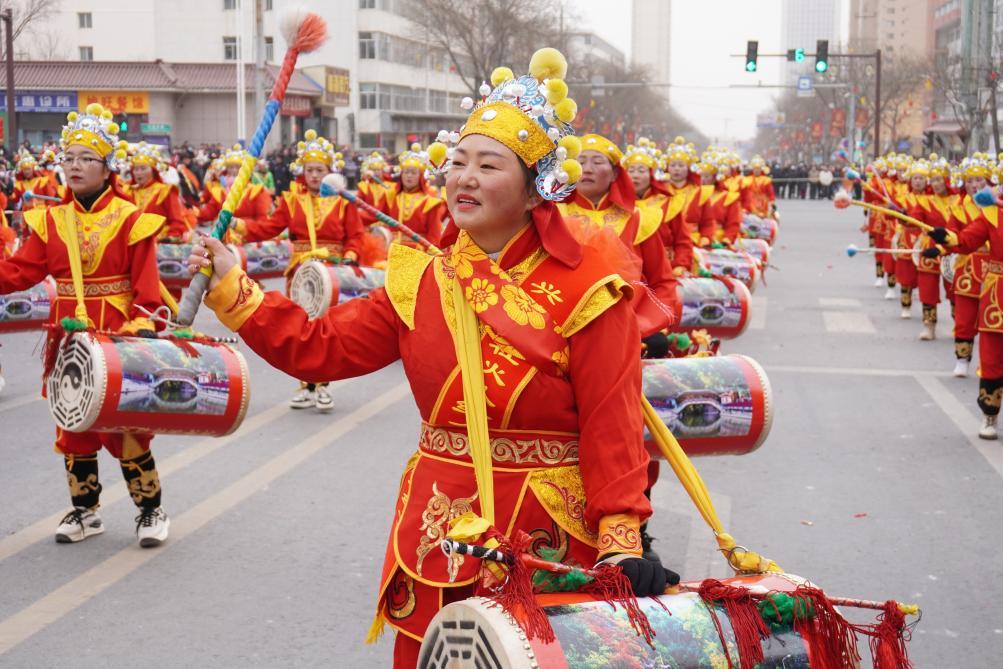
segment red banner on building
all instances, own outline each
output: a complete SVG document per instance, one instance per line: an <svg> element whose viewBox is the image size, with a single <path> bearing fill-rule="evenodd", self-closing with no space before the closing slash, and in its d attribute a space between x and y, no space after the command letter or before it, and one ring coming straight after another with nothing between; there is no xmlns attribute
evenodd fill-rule
<svg viewBox="0 0 1003 669"><path fill-rule="evenodd" d="M812 140L817 141L821 140L823 133L823 124L819 121L814 121L811 126L811 136Z"/></svg>
<svg viewBox="0 0 1003 669"><path fill-rule="evenodd" d="M838 108L832 111L830 126L830 137L839 137L845 134L846 116L846 111L842 109Z"/></svg>
<svg viewBox="0 0 1003 669"><path fill-rule="evenodd" d="M869 119L869 113L867 108L857 108L855 112L855 128L864 128L867 126Z"/></svg>

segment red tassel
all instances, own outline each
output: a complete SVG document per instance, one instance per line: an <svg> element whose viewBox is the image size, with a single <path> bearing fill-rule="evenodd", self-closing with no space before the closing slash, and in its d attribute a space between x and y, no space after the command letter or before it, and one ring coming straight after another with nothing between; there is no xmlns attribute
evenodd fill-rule
<svg viewBox="0 0 1003 669"><path fill-rule="evenodd" d="M715 579L705 579L700 585L699 594L706 603L716 627L727 658L729 667L733 666L722 627L716 613L714 604L718 603L722 604L729 618L735 637L741 669L751 669L764 661L761 640L770 637L770 629L758 611L757 603L748 589L725 584Z"/></svg>
<svg viewBox="0 0 1003 669"><path fill-rule="evenodd" d="M508 578L498 592L478 593L488 596L519 621L528 639L538 638L545 643L551 643L556 639L553 630L542 608L538 603L533 590L532 571L523 561L517 558L507 566ZM509 555L518 556L527 551L532 539L528 534L519 530L511 540L493 528L486 534L500 542L499 550Z"/></svg>
<svg viewBox="0 0 1003 669"><path fill-rule="evenodd" d="M308 13L300 25L295 39L290 48L294 49L302 53L306 53L316 50L326 40L328 35L326 23L323 18L312 12Z"/></svg>
<svg viewBox="0 0 1003 669"><path fill-rule="evenodd" d="M653 645L654 632L647 617L641 609L632 588L630 581L623 572L621 568L615 565L601 564L591 570L594 580L585 587L583 591L601 598L615 610L617 604L623 607L633 628L638 635L643 636L649 645Z"/></svg>
<svg viewBox="0 0 1003 669"><path fill-rule="evenodd" d="M790 595L797 600L802 600L805 604L796 603L795 611L803 610L810 613L807 617L794 616L794 629L805 641L809 648L813 669L855 669L859 668L860 656L857 649L855 630L838 612L820 589L806 585L801 585Z"/></svg>
<svg viewBox="0 0 1003 669"><path fill-rule="evenodd" d="M890 600L885 603L883 612L878 616L878 624L874 627L870 645L874 669L912 669L913 665L908 657L906 633L905 615L900 610L896 602Z"/></svg>

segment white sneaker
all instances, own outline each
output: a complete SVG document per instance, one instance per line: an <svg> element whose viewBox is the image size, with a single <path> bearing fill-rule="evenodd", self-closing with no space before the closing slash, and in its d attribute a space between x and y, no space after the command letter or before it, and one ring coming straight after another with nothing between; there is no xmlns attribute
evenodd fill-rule
<svg viewBox="0 0 1003 669"><path fill-rule="evenodd" d="M878 288L879 288L885 285L885 279L881 277L877 277L873 285Z"/></svg>
<svg viewBox="0 0 1003 669"><path fill-rule="evenodd" d="M316 402L315 403L314 393L306 388L301 388L290 402L290 407L293 409L305 409L314 407Z"/></svg>
<svg viewBox="0 0 1003 669"><path fill-rule="evenodd" d="M958 359L953 372L953 376L961 378L968 376L970 361L965 359Z"/></svg>
<svg viewBox="0 0 1003 669"><path fill-rule="evenodd" d="M158 546L168 538L170 519L160 506L155 509L142 508L140 515L135 518L137 525L136 531L140 546L146 548Z"/></svg>
<svg viewBox="0 0 1003 669"><path fill-rule="evenodd" d="M924 323L924 328L918 338L922 341L930 341L936 339L935 331L935 327L936 327L934 323Z"/></svg>
<svg viewBox="0 0 1003 669"><path fill-rule="evenodd" d="M884 295L884 300L892 300L898 298L898 291L893 287L888 287Z"/></svg>
<svg viewBox="0 0 1003 669"><path fill-rule="evenodd" d="M76 543L89 537L103 533L105 529L102 520L96 510L83 507L74 507L74 509L67 513L60 522L55 537L57 543Z"/></svg>
<svg viewBox="0 0 1003 669"><path fill-rule="evenodd" d="M979 438L987 440L998 440L998 435L997 424L998 416L992 415L983 415L983 422L978 434Z"/></svg>
<svg viewBox="0 0 1003 669"><path fill-rule="evenodd" d="M902 319L911 319L911 307L903 307L899 317Z"/></svg>
<svg viewBox="0 0 1003 669"><path fill-rule="evenodd" d="M317 389L315 399L315 405L318 411L325 413L331 411L334 407L333 399L328 391L326 386L319 386Z"/></svg>

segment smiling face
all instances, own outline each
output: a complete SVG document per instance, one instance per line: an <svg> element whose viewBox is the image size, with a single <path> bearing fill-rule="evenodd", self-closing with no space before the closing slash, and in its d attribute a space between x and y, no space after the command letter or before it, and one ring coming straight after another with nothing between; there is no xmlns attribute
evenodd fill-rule
<svg viewBox="0 0 1003 669"><path fill-rule="evenodd" d="M133 181L137 187L145 186L151 182L153 178L153 170L151 166L143 163L133 164L131 172Z"/></svg>
<svg viewBox="0 0 1003 669"><path fill-rule="evenodd" d="M303 175L304 181L309 191L314 195L319 192L323 178L331 171L328 165L322 162L316 161L311 161L304 164L303 169Z"/></svg>
<svg viewBox="0 0 1003 669"><path fill-rule="evenodd" d="M580 153L578 160L582 166L582 175L577 185L577 190L585 197L595 204L608 193L613 182L617 178L616 169L605 155L597 151L588 150Z"/></svg>
<svg viewBox="0 0 1003 669"><path fill-rule="evenodd" d="M627 169L627 172L633 184L638 197L642 197L647 191L650 185L651 179L651 172L648 167L640 163L631 163Z"/></svg>
<svg viewBox="0 0 1003 669"><path fill-rule="evenodd" d="M104 186L107 182L110 172L104 160L94 150L78 145L73 145L65 149L63 167L67 180L67 184L72 192L76 195L87 195L93 193Z"/></svg>
<svg viewBox="0 0 1003 669"><path fill-rule="evenodd" d="M404 167L401 172L401 182L404 189L410 191L417 189L420 183L421 169L416 167Z"/></svg>
<svg viewBox="0 0 1003 669"><path fill-rule="evenodd" d="M498 141L482 135L472 134L463 138L455 148L446 181L447 202L450 213L457 227L468 232L485 252L499 251L509 239L528 222L528 212L540 202L540 197L532 187L527 175L527 170L513 152Z"/></svg>

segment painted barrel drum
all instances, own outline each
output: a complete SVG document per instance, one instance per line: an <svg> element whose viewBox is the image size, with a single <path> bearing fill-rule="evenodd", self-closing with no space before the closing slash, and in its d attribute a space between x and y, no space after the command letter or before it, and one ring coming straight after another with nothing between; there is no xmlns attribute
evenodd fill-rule
<svg viewBox="0 0 1003 669"><path fill-rule="evenodd" d="M156 257L160 277L165 286L175 293L187 288L192 276L188 269L187 261L192 252L193 245L189 243L158 243ZM226 246L238 259L242 268L248 270L247 257L242 247L230 244Z"/></svg>
<svg viewBox="0 0 1003 669"><path fill-rule="evenodd" d="M715 277L728 277L736 279L744 283L748 289L754 293L760 274L758 263L754 258L743 252L732 251L727 249L714 249L710 250L696 249L695 252L700 266L708 271Z"/></svg>
<svg viewBox="0 0 1003 669"><path fill-rule="evenodd" d="M333 306L353 298L367 296L371 291L384 286L385 271L373 268L343 265L331 265L318 260L309 260L300 265L293 276L289 292L290 298L305 310L310 319L314 319L323 315Z"/></svg>
<svg viewBox="0 0 1003 669"><path fill-rule="evenodd" d="M736 250L746 253L758 261L763 272L769 262L771 246L765 240L748 238L738 238L734 245Z"/></svg>
<svg viewBox="0 0 1003 669"><path fill-rule="evenodd" d="M753 359L740 355L642 360L642 390L660 418L678 440L683 449L691 456L747 454L760 446L768 436L772 424L774 403L770 383L763 369ZM661 457L661 453L647 434L645 444L652 457Z"/></svg>
<svg viewBox="0 0 1003 669"><path fill-rule="evenodd" d="M127 431L220 436L231 433L239 427L246 413L250 390L247 364L242 354L225 344L85 333L73 333L61 349L47 383L49 407L58 427L68 431L123 432Z"/></svg>
<svg viewBox="0 0 1003 669"><path fill-rule="evenodd" d="M55 285L50 277L25 291L20 291L4 295L0 293L0 332L9 332L33 330L41 329L50 319L50 313L56 299L56 292Z"/></svg>
<svg viewBox="0 0 1003 669"><path fill-rule="evenodd" d="M777 224L774 219L767 217L760 217L750 213L746 213L741 223L741 230L745 237L756 239L761 239L766 241L772 245L776 239L777 231Z"/></svg>
<svg viewBox="0 0 1003 669"><path fill-rule="evenodd" d="M242 246L243 252L246 259L246 272L251 278L258 279L274 278L283 276L289 265L293 252L293 243L287 240L271 240L261 242L247 243Z"/></svg>
<svg viewBox="0 0 1003 669"><path fill-rule="evenodd" d="M687 332L703 329L713 336L728 339L738 337L745 329L749 321L751 297L748 289L742 282L725 278L680 278L677 284L677 317L674 325L669 328L671 332Z"/></svg>
<svg viewBox="0 0 1003 669"><path fill-rule="evenodd" d="M722 605L713 607L721 628L719 632L709 606L694 592L682 592L637 600L655 633L650 645L634 630L624 609L579 593L544 594L536 596L554 632L554 642L546 643L538 638L528 639L517 618L492 601L481 596L455 602L443 607L432 620L424 636L417 666L422 669L537 669L593 669L597 667L621 667L689 669L741 666L732 623ZM811 669L806 643L793 629L778 629L761 641L765 661L759 667L794 669ZM790 592L802 581L796 577L774 574L724 579L728 584ZM696 582L686 585L698 587Z"/></svg>

